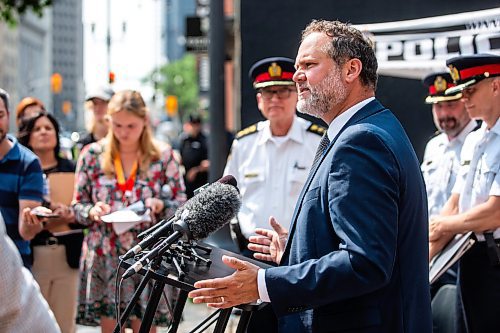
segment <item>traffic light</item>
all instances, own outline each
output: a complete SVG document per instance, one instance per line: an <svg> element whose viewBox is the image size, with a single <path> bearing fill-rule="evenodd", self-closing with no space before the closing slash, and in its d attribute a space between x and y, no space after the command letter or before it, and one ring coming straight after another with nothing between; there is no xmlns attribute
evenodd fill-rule
<svg viewBox="0 0 500 333"><path fill-rule="evenodd" d="M65 100L62 104L62 112L66 115L68 115L72 110L72 105L71 101Z"/></svg>
<svg viewBox="0 0 500 333"><path fill-rule="evenodd" d="M112 70L111 72L110 70L108 80L109 84L113 84L115 80L115 74Z"/></svg>
<svg viewBox="0 0 500 333"><path fill-rule="evenodd" d="M176 115L178 110L178 100L177 96L173 95L167 95L165 99L165 109L167 113L170 117L172 117Z"/></svg>
<svg viewBox="0 0 500 333"><path fill-rule="evenodd" d="M51 90L54 94L58 94L62 91L63 83L63 78L60 74L56 72L51 75L50 82Z"/></svg>

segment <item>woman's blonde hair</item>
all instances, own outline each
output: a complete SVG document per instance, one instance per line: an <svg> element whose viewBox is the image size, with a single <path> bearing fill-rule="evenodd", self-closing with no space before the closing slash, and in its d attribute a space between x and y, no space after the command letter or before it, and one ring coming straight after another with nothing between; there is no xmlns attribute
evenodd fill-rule
<svg viewBox="0 0 500 333"><path fill-rule="evenodd" d="M139 150L140 155L139 168L141 172L145 172L152 161L157 161L160 157L160 151L153 141L152 132L148 121L148 111L144 101L139 92L131 90L124 90L114 94L108 104L107 116L111 116L118 112L126 111L146 121L144 128L139 139ZM109 176L113 175L115 171L113 162L114 158L119 152L119 142L113 132L111 127L107 135L103 155L102 168L105 174Z"/></svg>

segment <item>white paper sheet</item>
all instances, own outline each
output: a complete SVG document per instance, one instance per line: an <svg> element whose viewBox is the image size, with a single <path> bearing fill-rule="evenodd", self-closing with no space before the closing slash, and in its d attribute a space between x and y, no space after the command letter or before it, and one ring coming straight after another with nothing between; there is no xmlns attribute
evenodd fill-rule
<svg viewBox="0 0 500 333"><path fill-rule="evenodd" d="M144 222L151 222L150 211L148 208L142 215L138 215L135 211L126 208L103 216L101 218L102 221L108 223L112 223L115 233L119 235L130 229L139 223Z"/></svg>

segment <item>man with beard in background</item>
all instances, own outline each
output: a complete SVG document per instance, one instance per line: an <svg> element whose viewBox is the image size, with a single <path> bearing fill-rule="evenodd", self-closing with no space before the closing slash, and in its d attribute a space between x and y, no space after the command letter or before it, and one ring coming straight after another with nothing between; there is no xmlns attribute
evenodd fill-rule
<svg viewBox="0 0 500 333"><path fill-rule="evenodd" d="M476 121L471 120L461 99L461 92L448 96L444 95L446 89L455 86L448 72L430 74L424 78L423 83L430 90L425 102L432 105L433 122L438 130L433 138L427 143L421 168L427 188L429 216L438 215L450 196L460 164L460 152L466 136L477 127Z"/></svg>
<svg viewBox="0 0 500 333"><path fill-rule="evenodd" d="M463 94L459 91L450 95L444 95L447 89L455 86L450 74L445 71L428 75L423 80L423 84L428 90L428 95L424 101L428 104L432 104L432 111L434 123L438 130L433 138L427 143L421 168L427 190L429 217L439 215L444 205L451 195L460 165L460 155L466 136L478 127L476 121L471 120L461 99ZM452 306L456 299L456 287L458 264L455 264L435 282L431 286L431 291L434 327L434 333L447 332L447 326L454 326L451 330L455 331L456 315L461 316L461 305ZM440 290L439 296L435 297Z"/></svg>
<svg viewBox="0 0 500 333"><path fill-rule="evenodd" d="M500 325L500 264L500 92L500 56L488 54L476 54L448 59L446 63L457 86L447 89L446 94L453 94L462 91L462 100L470 117L482 120L481 128L469 134L465 140L461 154L461 166L449 200L445 204L439 216L432 218L429 225L430 259L457 235L473 232L472 236L476 241L468 251L460 258L459 265L458 289L467 331L471 333L482 332L498 332Z"/></svg>

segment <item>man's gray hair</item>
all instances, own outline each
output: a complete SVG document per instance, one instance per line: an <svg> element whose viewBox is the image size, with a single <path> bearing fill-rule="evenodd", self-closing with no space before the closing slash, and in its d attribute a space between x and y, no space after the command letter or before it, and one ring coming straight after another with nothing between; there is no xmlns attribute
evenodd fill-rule
<svg viewBox="0 0 500 333"><path fill-rule="evenodd" d="M3 101L7 112L9 112L9 99L10 99L9 95L6 91L1 88L0 89L0 97Z"/></svg>

